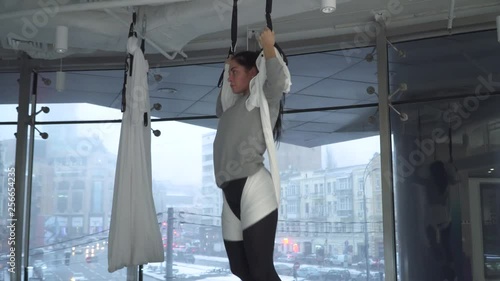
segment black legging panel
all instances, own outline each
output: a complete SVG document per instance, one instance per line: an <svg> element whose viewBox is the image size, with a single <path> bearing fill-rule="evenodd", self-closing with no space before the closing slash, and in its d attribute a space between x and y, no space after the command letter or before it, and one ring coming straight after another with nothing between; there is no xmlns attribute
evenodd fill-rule
<svg viewBox="0 0 500 281"><path fill-rule="evenodd" d="M279 281L281 280L275 270L273 261L274 243L278 218L278 210L276 209L259 221L243 231L243 241L224 241L232 273L244 281ZM225 185L223 190L228 204L233 213L240 219L240 209L241 197L247 178L243 179L232 181L227 185Z"/></svg>

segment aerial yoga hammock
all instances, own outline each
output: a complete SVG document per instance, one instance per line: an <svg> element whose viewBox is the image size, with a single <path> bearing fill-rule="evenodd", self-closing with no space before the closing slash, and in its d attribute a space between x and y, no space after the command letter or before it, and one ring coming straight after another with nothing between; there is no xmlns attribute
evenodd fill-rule
<svg viewBox="0 0 500 281"><path fill-rule="evenodd" d="M109 234L108 257L108 271L113 272L124 267L135 269L137 265L141 265L151 262L164 262L163 244L156 215L152 192L151 151L151 136L150 107L147 74L149 67L144 57L144 40L139 47L139 40L134 30L136 16L134 12L127 45L127 54L124 86L122 90L122 109L123 115L115 179L112 210Z"/></svg>
<svg viewBox="0 0 500 281"><path fill-rule="evenodd" d="M270 107L264 91L264 85L268 77L266 66L266 58L261 50L256 62L258 72L251 80L249 86L249 94L242 108L251 115L258 107L265 148L267 148L271 173L264 168L249 176L223 182L219 179L216 171L217 184L223 189L224 197L222 216L222 231L227 254L232 272L244 281L273 281L280 280L274 268L273 259L274 243L280 197L280 181L270 111ZM222 87L218 106L222 112L218 112L221 122L225 122L223 114L233 106L237 106L240 95L233 93L228 82L230 68L227 63L219 81L219 88L222 82ZM277 61L273 61L278 67L272 69L282 70L283 88L279 90L280 94L290 92L290 74L286 65L286 58L277 44L274 45ZM234 0L231 27L231 46L228 57L234 54L237 35L237 0ZM272 30L271 12L272 6L272 0L266 0L266 15L267 27ZM231 132L220 132L221 127L219 126L214 144L214 154L219 154L215 148L220 146L217 142L219 134L223 135ZM215 162L219 155L214 155Z"/></svg>

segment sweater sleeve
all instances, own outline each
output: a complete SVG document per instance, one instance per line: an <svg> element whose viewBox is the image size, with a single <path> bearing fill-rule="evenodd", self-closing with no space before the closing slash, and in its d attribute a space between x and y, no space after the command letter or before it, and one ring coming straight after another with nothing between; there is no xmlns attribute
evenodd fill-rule
<svg viewBox="0 0 500 281"><path fill-rule="evenodd" d="M281 64L277 58L273 58L266 60L266 68L267 78L263 89L265 95L269 102L273 102L281 100L287 77L284 70L284 66Z"/></svg>

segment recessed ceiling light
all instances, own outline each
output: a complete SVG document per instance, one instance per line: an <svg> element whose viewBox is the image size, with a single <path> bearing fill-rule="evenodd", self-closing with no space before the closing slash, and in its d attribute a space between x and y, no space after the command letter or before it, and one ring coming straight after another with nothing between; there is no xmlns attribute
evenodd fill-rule
<svg viewBox="0 0 500 281"><path fill-rule="evenodd" d="M324 13L333 13L336 9L336 0L322 0L322 6L321 11Z"/></svg>
<svg viewBox="0 0 500 281"><path fill-rule="evenodd" d="M157 92L160 92L168 94L173 94L177 93L177 89L174 88L170 88L166 87L164 88L159 88L158 87Z"/></svg>

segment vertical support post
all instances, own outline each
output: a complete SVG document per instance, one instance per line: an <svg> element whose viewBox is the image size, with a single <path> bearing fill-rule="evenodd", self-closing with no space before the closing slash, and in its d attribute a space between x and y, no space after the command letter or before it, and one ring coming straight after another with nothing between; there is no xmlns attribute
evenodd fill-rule
<svg viewBox="0 0 500 281"><path fill-rule="evenodd" d="M14 250L15 267L10 272L10 280L15 281L21 281L23 266L22 253L23 255L23 248L28 246L23 244L23 235L25 232L25 213L26 187L25 182L27 147L27 131L30 118L28 114L29 106L31 83L31 74L32 70L30 64L29 59L27 54L23 53L21 60L18 107L18 114L16 138L15 173L15 211L13 215L9 214L9 225L15 225L15 252ZM26 269L25 275L28 274Z"/></svg>
<svg viewBox="0 0 500 281"><path fill-rule="evenodd" d="M370 277L370 263L369 258L368 227L367 207L366 200L367 202L366 195L366 182L367 176L364 175L363 184L363 200L364 220L364 241L365 255L366 269L366 273L367 279L369 275ZM371 161L370 161L365 169L365 173L366 173L366 169L370 167L367 166L370 165Z"/></svg>
<svg viewBox="0 0 500 281"><path fill-rule="evenodd" d="M31 210L32 182L33 172L34 150L35 123L36 113L36 102L37 104L36 95L38 78L38 74L36 72L33 77L33 84L32 89L33 95L31 95L31 114L29 120L29 142L27 170L26 186L26 190L25 209L24 207L25 212L24 227L25 227L24 246L23 254L24 252L25 273L24 280L27 281L28 279L27 268L29 265L29 252L30 232Z"/></svg>
<svg viewBox="0 0 500 281"><path fill-rule="evenodd" d="M172 207L169 207L168 210L167 232L167 247L166 268L166 280L169 281L173 281L174 279L172 267L173 263L173 244L174 216L173 218L174 211Z"/></svg>
<svg viewBox="0 0 500 281"><path fill-rule="evenodd" d="M380 127L380 140L382 183L383 224L383 230L385 269L385 281L397 281L396 266L396 250L394 204L393 175L392 173L391 130L390 124L389 91L388 62L385 21L377 21L377 36L376 40L377 58L378 83Z"/></svg>
<svg viewBox="0 0 500 281"><path fill-rule="evenodd" d="M137 270L137 266L129 266L125 269L127 270L127 281L137 281L137 274L138 276Z"/></svg>

